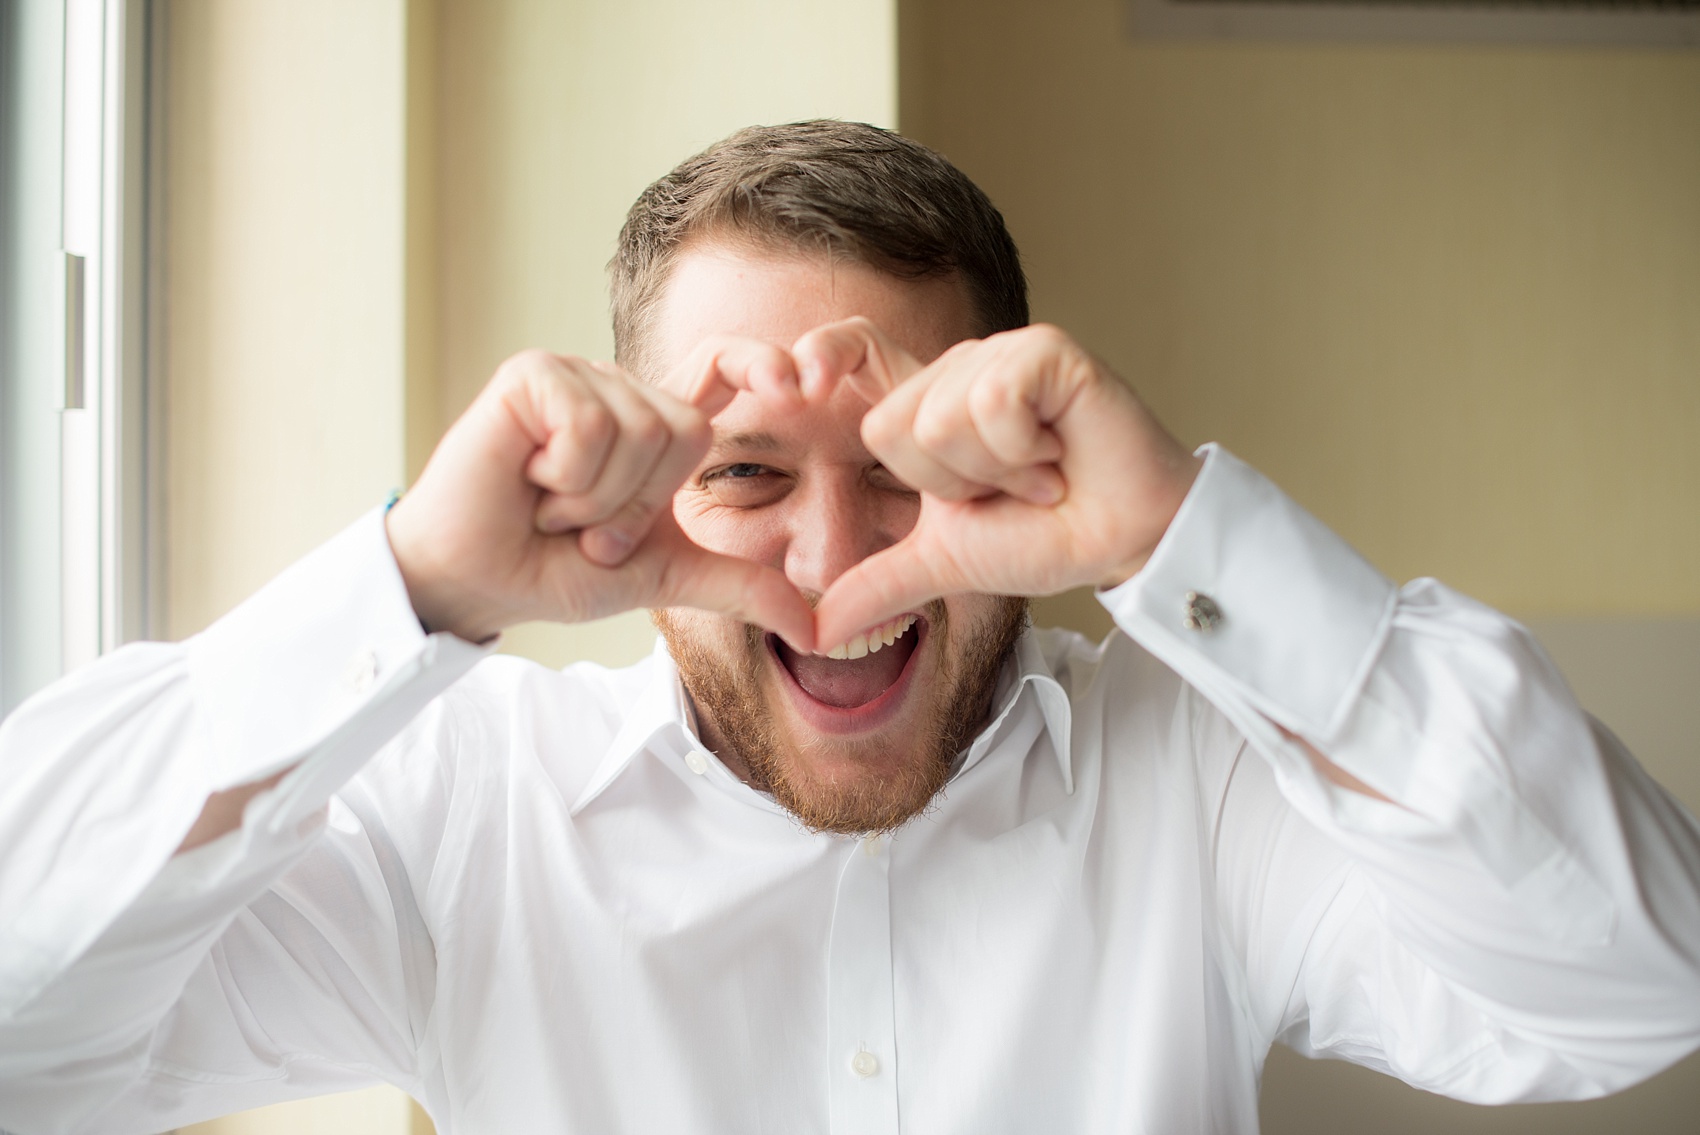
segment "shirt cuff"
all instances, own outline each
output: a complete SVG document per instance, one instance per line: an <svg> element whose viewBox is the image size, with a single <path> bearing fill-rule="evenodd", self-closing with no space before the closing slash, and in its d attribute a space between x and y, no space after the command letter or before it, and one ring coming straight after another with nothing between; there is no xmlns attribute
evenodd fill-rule
<svg viewBox="0 0 1700 1135"><path fill-rule="evenodd" d="M1144 570L1125 583L1100 593L1100 599L1123 630L1185 678L1206 688L1228 685L1258 711L1287 730L1321 742L1341 726L1388 633L1397 596L1395 587L1347 544L1254 469L1214 443L1200 448L1206 464Z"/></svg>
<svg viewBox="0 0 1700 1135"><path fill-rule="evenodd" d="M294 765L294 771L250 806L248 822L258 808L278 830L311 814L408 720L494 648L494 642L476 646L447 633L426 635L416 616L387 539L382 508L374 510L288 570L189 643L188 670L202 734L208 792L257 781Z"/></svg>

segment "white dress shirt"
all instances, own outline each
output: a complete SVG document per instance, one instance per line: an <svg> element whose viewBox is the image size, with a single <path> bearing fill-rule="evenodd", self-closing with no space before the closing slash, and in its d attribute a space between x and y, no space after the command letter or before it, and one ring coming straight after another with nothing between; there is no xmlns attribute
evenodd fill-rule
<svg viewBox="0 0 1700 1135"><path fill-rule="evenodd" d="M1255 1132L1259 1075L1271 1042L1372 1065L1427 1089L1482 1102L1590 1096L1621 1088L1700 1047L1700 828L1586 715L1526 631L1427 579L1398 590L1252 469L1215 449L1149 567L1102 598L1121 630L1099 646L1061 632L1028 633L1002 678L993 715L933 808L884 840L811 834L704 750L666 652L622 671L581 664L559 673L420 630L374 512L190 642L123 649L38 696L0 726L0 1129L145 1133L247 1106L388 1080L419 1098L444 1133L742 1133ZM208 794L295 768L249 805L240 831L172 858ZM1314 771L1295 734L1394 803L1339 788Z"/></svg>

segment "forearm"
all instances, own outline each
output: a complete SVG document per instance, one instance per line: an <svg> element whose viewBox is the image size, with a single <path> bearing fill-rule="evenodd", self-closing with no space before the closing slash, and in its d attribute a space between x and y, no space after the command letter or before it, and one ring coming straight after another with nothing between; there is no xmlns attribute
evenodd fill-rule
<svg viewBox="0 0 1700 1135"><path fill-rule="evenodd" d="M1270 763L1284 800L1351 857L1376 893L1374 920L1462 997L1508 1029L1596 1069L1603 1084L1635 1067L1643 1074L1700 1043L1700 898L1700 831L1608 736L1595 730L1537 645L1512 621L1426 580L1397 592L1337 539L1249 470L1235 463L1206 471L1199 501L1189 501L1145 574L1104 599L1123 627L1204 694ZM1200 597L1209 597L1217 618L1207 626L1187 625ZM1412 991L1388 987L1389 1007ZM1358 964L1343 951L1330 964ZM1318 990L1341 984L1325 976Z"/></svg>
<svg viewBox="0 0 1700 1135"><path fill-rule="evenodd" d="M485 653L448 636L423 635L389 559L380 518L373 514L297 565L204 634L184 644L129 647L70 677L13 713L0 735L0 899L0 1050L22 1055L52 1050L37 1027L105 1043L152 1024L176 995L162 975L193 965L183 949L199 948L246 900L230 880L248 880L248 892L281 872L307 847L331 796L422 708ZM194 918L151 941L133 941L121 956L134 960L134 998L113 998L79 984L96 972L75 964L124 917L159 928L137 905L173 855L193 847L209 875L196 883L217 900L193 906ZM58 1007L47 1019L26 1012L32 1004Z"/></svg>

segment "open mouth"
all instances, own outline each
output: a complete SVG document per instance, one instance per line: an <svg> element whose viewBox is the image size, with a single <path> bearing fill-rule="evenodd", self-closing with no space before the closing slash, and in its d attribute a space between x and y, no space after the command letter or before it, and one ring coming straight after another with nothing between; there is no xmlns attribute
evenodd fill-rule
<svg viewBox="0 0 1700 1135"><path fill-rule="evenodd" d="M917 614L908 612L856 637L827 656L798 654L770 633L767 638L771 650L802 692L815 701L840 710L854 710L873 705L900 684L926 631L926 620Z"/></svg>

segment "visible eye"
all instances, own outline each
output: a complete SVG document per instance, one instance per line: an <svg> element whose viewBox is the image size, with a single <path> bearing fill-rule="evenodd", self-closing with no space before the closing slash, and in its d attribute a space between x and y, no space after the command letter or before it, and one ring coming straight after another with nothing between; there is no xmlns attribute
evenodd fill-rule
<svg viewBox="0 0 1700 1135"><path fill-rule="evenodd" d="M881 463L876 463L867 468L866 479L870 486L882 491L895 492L914 496L917 491L905 483Z"/></svg>
<svg viewBox="0 0 1700 1135"><path fill-rule="evenodd" d="M785 495L791 486L791 478L767 466L753 463L735 463L708 471L702 478L702 483L721 505L738 508L751 508L773 503Z"/></svg>

